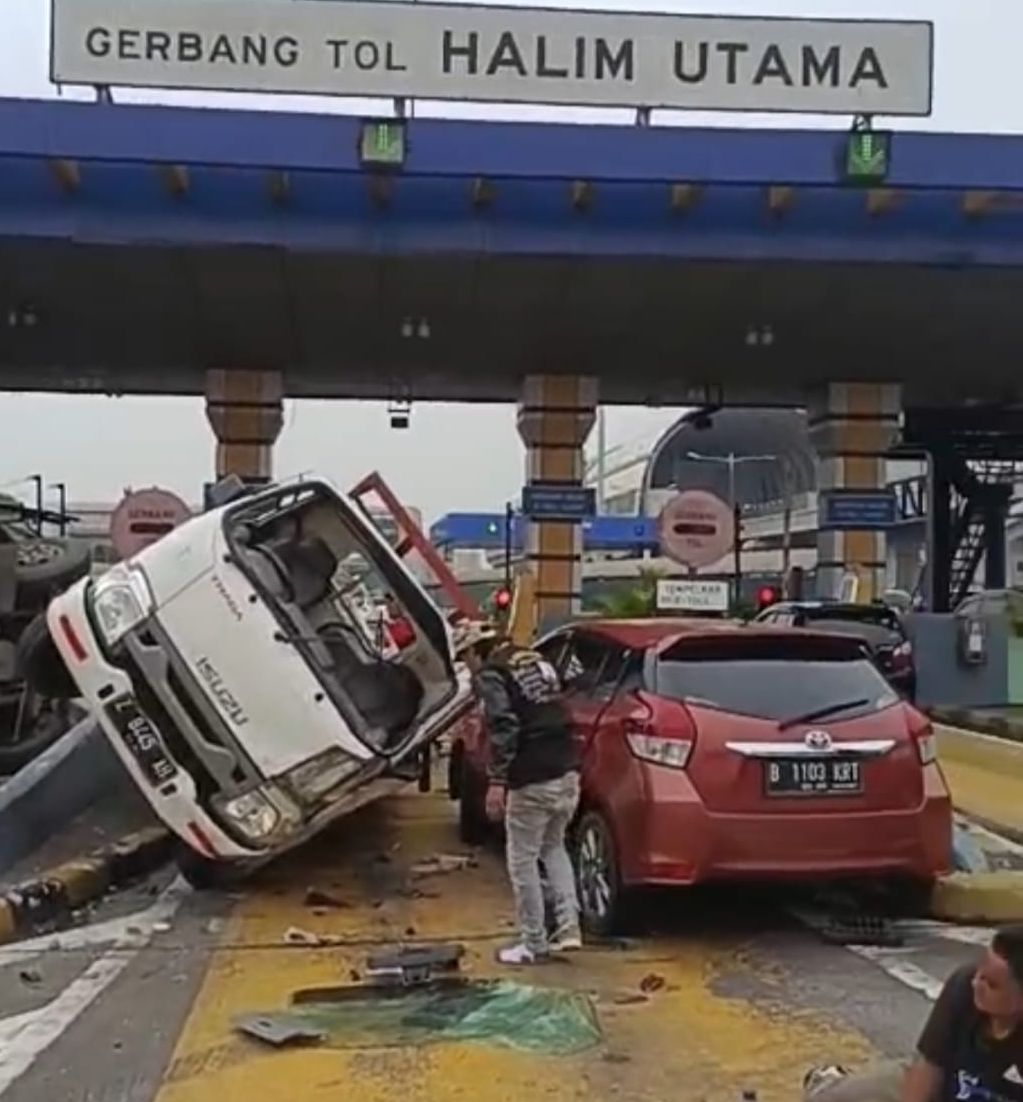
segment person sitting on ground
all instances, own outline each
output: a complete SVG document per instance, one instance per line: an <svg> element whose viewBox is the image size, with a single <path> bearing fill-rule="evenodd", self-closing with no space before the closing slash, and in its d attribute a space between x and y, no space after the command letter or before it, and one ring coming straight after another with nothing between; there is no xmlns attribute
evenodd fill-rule
<svg viewBox="0 0 1023 1102"><path fill-rule="evenodd" d="M498 962L509 965L528 965L546 958L551 953L581 949L578 902L573 871L566 847L565 834L578 806L580 791L578 750L561 697L563 689L557 670L538 652L501 639L494 628L480 626L463 641L462 652L475 680L475 686L482 705L490 744L489 784L486 799L487 815L493 820L505 819L507 862L516 908L519 942L498 951ZM555 918L555 934L548 938L541 864L545 872Z"/></svg>
<svg viewBox="0 0 1023 1102"><path fill-rule="evenodd" d="M1023 925L1012 925L998 930L978 963L958 968L945 983L919 1038L916 1055L908 1065L891 1063L862 1073L850 1073L838 1066L811 1069L804 1081L804 1097L815 1102L1023 1102Z"/></svg>

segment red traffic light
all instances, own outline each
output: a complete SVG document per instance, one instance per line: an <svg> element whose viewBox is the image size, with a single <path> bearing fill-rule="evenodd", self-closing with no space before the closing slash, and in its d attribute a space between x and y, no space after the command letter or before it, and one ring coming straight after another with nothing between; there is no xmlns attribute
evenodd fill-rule
<svg viewBox="0 0 1023 1102"><path fill-rule="evenodd" d="M756 596L757 609L762 610L777 602L779 599L778 591L772 586L763 586L758 589Z"/></svg>
<svg viewBox="0 0 1023 1102"><path fill-rule="evenodd" d="M512 596L509 589L501 588L494 594L494 605L499 610L505 610L510 607L512 600Z"/></svg>

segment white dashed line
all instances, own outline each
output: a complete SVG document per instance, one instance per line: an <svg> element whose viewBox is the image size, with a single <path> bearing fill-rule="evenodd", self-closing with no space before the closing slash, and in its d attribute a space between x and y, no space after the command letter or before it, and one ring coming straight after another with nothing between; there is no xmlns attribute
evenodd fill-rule
<svg viewBox="0 0 1023 1102"><path fill-rule="evenodd" d="M81 948L98 943L114 941L110 950L96 960L57 996L43 1007L0 1021L0 1096L32 1066L35 1062L118 977L146 945L155 931L155 924L172 917L189 889L178 879L145 912L73 931L59 937L60 948ZM21 945L18 949L6 949L0 956L0 964L24 961L26 956L37 955L53 946L54 938L41 938Z"/></svg>

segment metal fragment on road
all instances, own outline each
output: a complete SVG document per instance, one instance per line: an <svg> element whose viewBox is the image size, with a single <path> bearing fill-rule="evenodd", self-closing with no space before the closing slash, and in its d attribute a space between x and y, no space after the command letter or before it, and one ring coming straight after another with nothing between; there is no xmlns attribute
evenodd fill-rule
<svg viewBox="0 0 1023 1102"><path fill-rule="evenodd" d="M326 1038L326 1032L314 1027L292 1015L282 1014L249 1015L236 1018L231 1025L234 1030L261 1042L276 1047L282 1047L290 1045L322 1043Z"/></svg>

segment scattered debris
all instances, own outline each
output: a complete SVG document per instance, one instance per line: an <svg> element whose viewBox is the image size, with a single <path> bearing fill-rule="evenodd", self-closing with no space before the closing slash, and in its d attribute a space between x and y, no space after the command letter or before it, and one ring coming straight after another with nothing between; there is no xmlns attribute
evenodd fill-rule
<svg viewBox="0 0 1023 1102"><path fill-rule="evenodd" d="M662 990L667 985L664 977L654 973L650 973L643 977L639 986L641 992L648 994Z"/></svg>
<svg viewBox="0 0 1023 1102"><path fill-rule="evenodd" d="M624 1064L631 1062L631 1057L625 1054L613 1052L606 1052L601 1056L604 1062L615 1064Z"/></svg>
<svg viewBox="0 0 1023 1102"><path fill-rule="evenodd" d="M34 986L42 983L42 976L38 971L30 969L24 969L19 974L19 979L24 985Z"/></svg>
<svg viewBox="0 0 1023 1102"><path fill-rule="evenodd" d="M337 897L319 889L310 887L307 891L304 898L304 905L311 908L330 909L347 909L350 905Z"/></svg>
<svg viewBox="0 0 1023 1102"><path fill-rule="evenodd" d="M323 1043L327 1035L325 1031L314 1026L296 1016L286 1014L244 1016L236 1019L232 1024L235 1030L266 1044L278 1047L289 1045Z"/></svg>
<svg viewBox="0 0 1023 1102"><path fill-rule="evenodd" d="M168 922L161 921L159 922L154 922L152 927L153 933L164 933L168 932L172 929L172 925Z"/></svg>
<svg viewBox="0 0 1023 1102"><path fill-rule="evenodd" d="M328 935L313 933L297 927L289 927L284 936L285 942L292 945L303 945L313 947L321 947L334 946L343 944L343 939Z"/></svg>
<svg viewBox="0 0 1023 1102"><path fill-rule="evenodd" d="M573 1055L595 1047L603 1040L596 1008L585 994L516 983L506 980L474 980L457 974L411 985L387 984L304 989L292 993L290 1010L294 1017L328 1033L327 1042L332 1048L419 1046L462 1042L481 1043L546 1055ZM266 1016L276 1019L276 1011Z"/></svg>
<svg viewBox="0 0 1023 1102"><path fill-rule="evenodd" d="M406 947L371 955L366 961L366 975L376 982L406 986L428 983L443 977L450 977L459 973L462 960L465 954L464 946L455 944Z"/></svg>
<svg viewBox="0 0 1023 1102"><path fill-rule="evenodd" d="M620 1006L641 1005L649 1002L649 996L643 993L631 992L623 992L613 996L612 1001L613 1005Z"/></svg>
<svg viewBox="0 0 1023 1102"><path fill-rule="evenodd" d="M440 874L445 874L463 869L476 867L476 859L470 855L458 855L440 854L422 861L418 862L412 866L411 872L414 877L422 877Z"/></svg>
<svg viewBox="0 0 1023 1102"><path fill-rule="evenodd" d="M404 931L404 936L409 937L415 937L417 934L417 929L411 925L406 927Z"/></svg>

